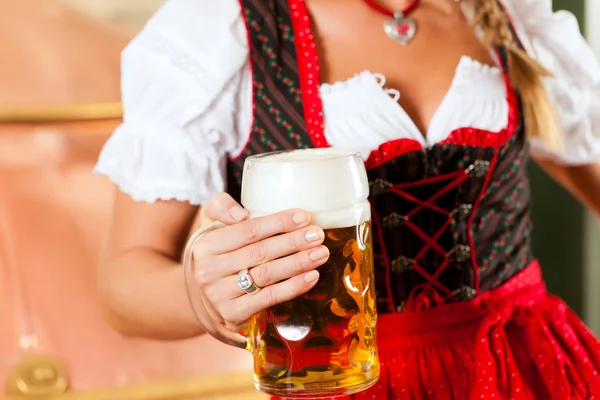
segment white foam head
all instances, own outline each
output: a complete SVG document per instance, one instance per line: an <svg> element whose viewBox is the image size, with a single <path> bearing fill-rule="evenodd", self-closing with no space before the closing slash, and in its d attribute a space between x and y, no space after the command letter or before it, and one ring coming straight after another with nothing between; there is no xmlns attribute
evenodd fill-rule
<svg viewBox="0 0 600 400"><path fill-rule="evenodd" d="M293 208L305 209L311 213L313 223L325 229L348 227L360 224L370 219L370 206L368 201L369 185L363 161L359 153L328 148L326 149L311 149L272 153L250 157L246 160L242 186L242 204L250 213L252 218L266 215Z"/></svg>

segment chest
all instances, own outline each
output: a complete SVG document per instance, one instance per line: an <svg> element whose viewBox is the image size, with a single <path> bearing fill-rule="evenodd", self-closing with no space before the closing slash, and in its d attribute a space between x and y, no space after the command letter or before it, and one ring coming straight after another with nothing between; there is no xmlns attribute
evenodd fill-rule
<svg viewBox="0 0 600 400"><path fill-rule="evenodd" d="M482 45L460 4L443 0L421 3L410 15L418 28L413 40L406 46L390 39L384 32L383 25L390 17L372 8L363 0L351 0L343 2L332 0L309 0L306 4L320 67L319 81L327 83L344 81L358 72L366 70L380 73L386 77L386 86L395 89L400 93L399 104L409 116L423 136L427 135L430 123L452 84L459 61L465 56L483 65L494 65L489 49Z"/></svg>

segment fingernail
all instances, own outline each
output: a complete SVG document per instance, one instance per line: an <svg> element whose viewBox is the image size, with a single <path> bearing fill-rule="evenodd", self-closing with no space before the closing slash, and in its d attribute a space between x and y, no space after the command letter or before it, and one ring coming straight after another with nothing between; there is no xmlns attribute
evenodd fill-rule
<svg viewBox="0 0 600 400"><path fill-rule="evenodd" d="M327 248L325 247L319 247L321 248L314 250L316 251L311 252L309 256L311 260L316 261L318 261L328 257L329 256L329 252Z"/></svg>
<svg viewBox="0 0 600 400"><path fill-rule="evenodd" d="M317 281L319 278L319 272L314 270L309 272L304 276L304 280L309 283L311 283Z"/></svg>
<svg viewBox="0 0 600 400"><path fill-rule="evenodd" d="M301 211L303 212L298 212L293 215L293 220L296 224L300 225L308 223L310 219L310 217L308 214L308 213Z"/></svg>
<svg viewBox="0 0 600 400"><path fill-rule="evenodd" d="M236 221L240 221L247 217L248 214L247 211L240 206L239 205L235 205L229 210L230 214Z"/></svg>
<svg viewBox="0 0 600 400"><path fill-rule="evenodd" d="M312 242L320 240L323 238L323 232L322 230L312 229L314 230L310 230L305 233L305 238L308 242Z"/></svg>

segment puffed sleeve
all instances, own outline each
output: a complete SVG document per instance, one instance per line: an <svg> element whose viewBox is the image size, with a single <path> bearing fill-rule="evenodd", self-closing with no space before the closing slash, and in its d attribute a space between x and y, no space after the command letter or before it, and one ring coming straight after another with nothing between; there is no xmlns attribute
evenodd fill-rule
<svg viewBox="0 0 600 400"><path fill-rule="evenodd" d="M202 205L215 194L225 189L225 167L227 155L239 148L241 137L236 131L236 118L237 96L242 74L248 55L244 25L237 2L233 0L170 0L157 12L144 29L125 49L122 56L122 94L124 109L124 121L105 144L95 169L97 173L107 175L121 190L137 200L150 202L173 199Z"/></svg>
<svg viewBox="0 0 600 400"><path fill-rule="evenodd" d="M532 155L553 160L559 163L569 165L579 165L600 162L600 67L597 59L589 45L581 35L576 18L570 13L565 11L553 12L551 0L504 0L519 37L527 52L555 75L545 81L548 92L555 105L562 124L564 139L564 147L557 151L551 150L538 140L532 140L531 147Z"/></svg>

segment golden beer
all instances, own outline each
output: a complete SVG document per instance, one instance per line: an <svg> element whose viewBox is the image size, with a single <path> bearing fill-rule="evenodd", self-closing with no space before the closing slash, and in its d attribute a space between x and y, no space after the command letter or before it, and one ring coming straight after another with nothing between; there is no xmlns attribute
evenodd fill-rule
<svg viewBox="0 0 600 400"><path fill-rule="evenodd" d="M359 391L371 386L379 377L379 365L375 340L376 314L370 223L366 222L360 225L342 228L326 229L325 245L330 249L331 256L328 262L319 269L321 276L316 286L308 293L294 300L272 308L255 317L250 326L251 335L255 340L254 350L255 358L255 374L257 385L264 391L281 396L305 397L342 395Z"/></svg>

